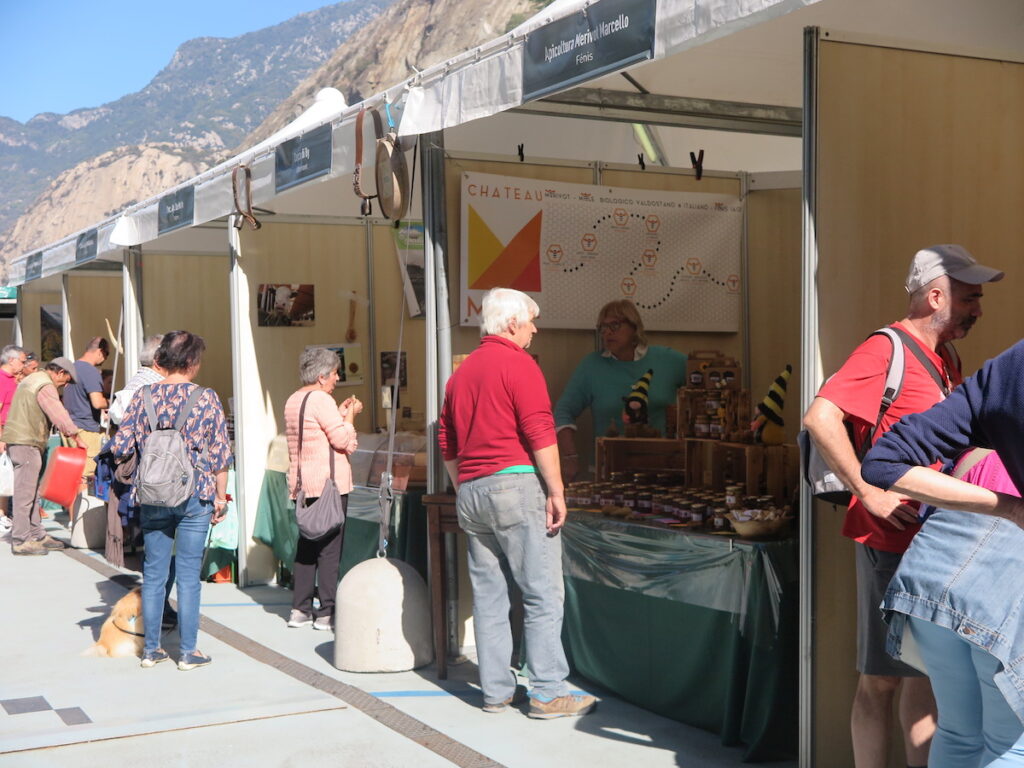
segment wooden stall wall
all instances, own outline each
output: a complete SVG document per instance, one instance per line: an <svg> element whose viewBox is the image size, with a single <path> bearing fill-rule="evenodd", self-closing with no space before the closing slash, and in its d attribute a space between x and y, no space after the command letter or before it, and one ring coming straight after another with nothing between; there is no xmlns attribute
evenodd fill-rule
<svg viewBox="0 0 1024 768"><path fill-rule="evenodd" d="M21 288L19 300L21 304L23 343L24 349L33 352L37 355L41 355L41 320L40 311L43 306L61 306L61 293L56 291L38 292Z"/></svg>
<svg viewBox="0 0 1024 768"><path fill-rule="evenodd" d="M1023 329L1016 289L1024 278L1024 216L1024 145L1019 138L1024 119L1024 64L821 40L820 44L817 101L818 136L817 159L820 344L825 376L829 375L871 330L904 315L907 297L902 284L915 250L934 243L962 243L981 262L1007 271L1005 281L984 286L984 318L958 347L967 373L1021 337ZM815 516L815 725L816 765L852 766L849 732L849 712L856 678L854 670L854 568L852 543L839 535L840 513L822 504ZM902 751L897 742L890 763L895 766Z"/></svg>
<svg viewBox="0 0 1024 768"><path fill-rule="evenodd" d="M748 276L750 307L750 381L752 405L756 405L766 394L770 385L788 363L794 368L787 389L784 411L786 442L794 443L800 427L799 369L800 359L801 214L801 190L797 189L751 190L747 196L748 246Z"/></svg>
<svg viewBox="0 0 1024 768"><path fill-rule="evenodd" d="M122 277L118 274L80 274L70 273L68 277L68 310L72 350L65 350L65 354L76 359L83 354L90 339L96 336L103 336L113 343L113 338L118 332L122 303ZM124 386L124 361L122 355L118 360L118 370L114 390ZM112 345L110 356L101 368L113 370L115 353ZM107 323L113 333L108 333Z"/></svg>
<svg viewBox="0 0 1024 768"><path fill-rule="evenodd" d="M207 345L197 382L217 391L226 411L230 406L230 399L233 395L228 271L229 263L227 254L147 254L143 256L142 280L143 330L145 336L184 329L202 336Z"/></svg>

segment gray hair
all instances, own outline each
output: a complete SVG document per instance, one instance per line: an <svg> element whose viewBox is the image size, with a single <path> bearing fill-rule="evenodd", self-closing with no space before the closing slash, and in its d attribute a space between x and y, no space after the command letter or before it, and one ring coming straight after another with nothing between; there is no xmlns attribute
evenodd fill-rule
<svg viewBox="0 0 1024 768"><path fill-rule="evenodd" d="M336 352L324 347L308 347L301 353L299 363L299 371L300 379L303 385L316 384L320 376L327 376L339 368L340 360Z"/></svg>
<svg viewBox="0 0 1024 768"><path fill-rule="evenodd" d="M139 362L141 366L148 367L152 367L154 362L155 354L163 339L163 334L158 334L149 336L145 340L139 355Z"/></svg>
<svg viewBox="0 0 1024 768"><path fill-rule="evenodd" d="M4 347L0 352L0 364L6 364L13 360L22 354L25 354L25 350L21 347L13 344Z"/></svg>
<svg viewBox="0 0 1024 768"><path fill-rule="evenodd" d="M513 321L523 324L538 316L540 312L539 307L535 301L526 294L517 290L505 288L494 288L485 295L482 302L481 315L481 335L489 334L496 335L505 332Z"/></svg>

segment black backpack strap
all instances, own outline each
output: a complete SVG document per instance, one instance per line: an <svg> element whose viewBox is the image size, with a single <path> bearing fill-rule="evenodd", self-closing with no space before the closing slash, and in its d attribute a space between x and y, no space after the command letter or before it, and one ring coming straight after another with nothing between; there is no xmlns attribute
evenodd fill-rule
<svg viewBox="0 0 1024 768"><path fill-rule="evenodd" d="M950 389L946 380L936 368L934 364L921 347L918 341L901 329L893 327L893 329L903 342L904 346L919 360L924 368L931 376L942 393L944 397L950 395Z"/></svg>

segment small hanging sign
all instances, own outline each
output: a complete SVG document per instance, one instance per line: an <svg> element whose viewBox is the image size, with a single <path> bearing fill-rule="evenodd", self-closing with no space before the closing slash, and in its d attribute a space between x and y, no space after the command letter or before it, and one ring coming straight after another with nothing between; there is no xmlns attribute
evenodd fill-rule
<svg viewBox="0 0 1024 768"><path fill-rule="evenodd" d="M162 235L183 227L191 226L194 222L194 186L190 185L162 197L159 202L158 211L158 234Z"/></svg>
<svg viewBox="0 0 1024 768"><path fill-rule="evenodd" d="M88 262L96 258L97 252L98 231L94 228L78 236L76 243L75 260L76 265L80 265Z"/></svg>
<svg viewBox="0 0 1024 768"><path fill-rule="evenodd" d="M25 283L42 277L42 273L43 251L31 255L26 259L25 266Z"/></svg>
<svg viewBox="0 0 1024 768"><path fill-rule="evenodd" d="M327 124L281 144L275 149L275 191L280 192L330 172L332 159L332 126Z"/></svg>

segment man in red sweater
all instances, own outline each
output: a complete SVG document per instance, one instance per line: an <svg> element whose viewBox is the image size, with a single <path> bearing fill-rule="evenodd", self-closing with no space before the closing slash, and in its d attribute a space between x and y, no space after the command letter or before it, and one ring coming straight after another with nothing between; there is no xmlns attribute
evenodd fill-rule
<svg viewBox="0 0 1024 768"><path fill-rule="evenodd" d="M587 714L597 704L593 696L571 694L565 679L569 671L561 640L564 594L560 532L566 512L553 417L544 376L526 350L537 330L533 322L540 310L528 295L511 289L495 288L484 297L481 312L483 338L480 345L460 366L448 382L439 423L439 444L456 493L460 525L467 535L478 665L485 712L498 713L519 702L522 692L509 665L513 644L509 613L509 577L515 580L523 595L525 640L531 680L529 717L546 719Z"/></svg>

